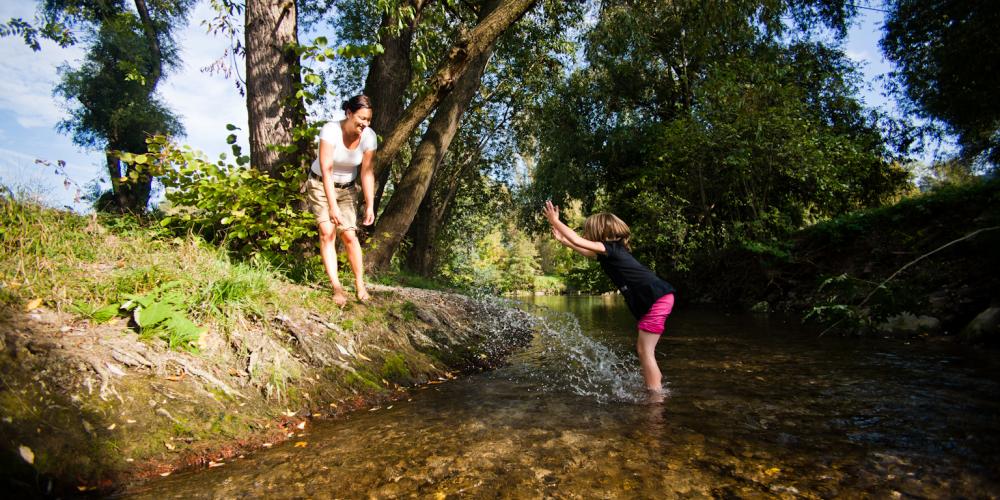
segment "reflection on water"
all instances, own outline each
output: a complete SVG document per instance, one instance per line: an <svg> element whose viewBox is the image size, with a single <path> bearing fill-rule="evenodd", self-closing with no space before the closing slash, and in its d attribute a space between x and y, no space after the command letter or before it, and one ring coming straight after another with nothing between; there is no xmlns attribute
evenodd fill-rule
<svg viewBox="0 0 1000 500"><path fill-rule="evenodd" d="M309 442L304 449L289 442L217 468L176 475L141 486L127 493L139 497L303 497L336 498L415 496L461 497L660 498L695 496L748 497L994 497L1000 494L998 367L991 354L927 343L916 346L871 340L819 338L793 321L678 308L656 350L671 392L663 404L636 404L627 397L639 370L633 354L634 321L616 297L538 297L534 303L573 314L588 338L561 342L540 338L507 368L413 391L411 399L376 411L356 413L341 421L316 423L300 440ZM560 321L576 323L557 314L545 318L553 335ZM594 364L604 348L607 364ZM579 369L592 369L591 384Z"/></svg>

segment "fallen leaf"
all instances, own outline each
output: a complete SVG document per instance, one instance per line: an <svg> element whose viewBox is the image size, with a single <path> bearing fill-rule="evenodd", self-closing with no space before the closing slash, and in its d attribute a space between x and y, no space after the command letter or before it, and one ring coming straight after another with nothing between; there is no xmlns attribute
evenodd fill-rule
<svg viewBox="0 0 1000 500"><path fill-rule="evenodd" d="M169 471L161 473L160 472L160 476L165 477L169 476L172 473Z"/></svg>
<svg viewBox="0 0 1000 500"><path fill-rule="evenodd" d="M301 430L304 430L306 426L306 422L305 421L301 421L296 427Z"/></svg>
<svg viewBox="0 0 1000 500"><path fill-rule="evenodd" d="M225 463L223 462L218 462L210 461L208 465L210 468L219 467L225 465Z"/></svg>
<svg viewBox="0 0 1000 500"><path fill-rule="evenodd" d="M128 419L126 422L130 424L136 423L136 420L132 419Z"/></svg>
<svg viewBox="0 0 1000 500"><path fill-rule="evenodd" d="M20 444L19 449L19 453L22 458L29 464L33 464L34 460L34 455L33 451L28 447Z"/></svg>
<svg viewBox="0 0 1000 500"><path fill-rule="evenodd" d="M294 447L299 448L303 448L307 446L308 444L307 442L303 441L299 441L294 444Z"/></svg>
<svg viewBox="0 0 1000 500"><path fill-rule="evenodd" d="M284 413L285 416L289 417L293 417L297 415L297 412L296 412L286 409L286 411Z"/></svg>
<svg viewBox="0 0 1000 500"><path fill-rule="evenodd" d="M365 361L371 361L371 359L365 356L361 353L357 353L357 357Z"/></svg>
<svg viewBox="0 0 1000 500"><path fill-rule="evenodd" d="M41 298L35 298L27 303L25 307L25 311L32 311L40 307L43 301Z"/></svg>
<svg viewBox="0 0 1000 500"><path fill-rule="evenodd" d="M114 430L117 426L117 424L114 424L114 423L107 427L107 430Z"/></svg>
<svg viewBox="0 0 1000 500"><path fill-rule="evenodd" d="M175 448L176 447L172 444L168 442L164 442L165 446L168 450L174 450Z"/></svg>
<svg viewBox="0 0 1000 500"><path fill-rule="evenodd" d="M779 473L780 472L780 468L774 467L771 468L766 470L765 473L766 474L770 476L772 476Z"/></svg>
<svg viewBox="0 0 1000 500"><path fill-rule="evenodd" d="M264 443L261 445L265 448L269 448L273 446L273 443Z"/></svg>
<svg viewBox="0 0 1000 500"><path fill-rule="evenodd" d="M339 406L335 403L332 402L328 405L333 408L337 408Z"/></svg>

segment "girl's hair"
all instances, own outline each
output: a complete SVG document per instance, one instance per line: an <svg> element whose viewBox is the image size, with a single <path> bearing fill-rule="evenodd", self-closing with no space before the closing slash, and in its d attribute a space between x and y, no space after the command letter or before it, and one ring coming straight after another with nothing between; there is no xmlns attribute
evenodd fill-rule
<svg viewBox="0 0 1000 500"><path fill-rule="evenodd" d="M355 95L342 104L342 109L346 112L356 113L358 110L371 107L370 101L368 97L364 95Z"/></svg>
<svg viewBox="0 0 1000 500"><path fill-rule="evenodd" d="M621 219L610 213L602 212L591 215L584 221L583 232L583 237L588 240L601 242L608 241L620 241L630 252L631 250L629 243L630 229Z"/></svg>

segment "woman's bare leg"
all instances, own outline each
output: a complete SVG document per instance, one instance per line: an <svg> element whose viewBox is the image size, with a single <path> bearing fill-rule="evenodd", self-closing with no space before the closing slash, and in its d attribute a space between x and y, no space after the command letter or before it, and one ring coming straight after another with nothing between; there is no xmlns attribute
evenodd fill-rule
<svg viewBox="0 0 1000 500"><path fill-rule="evenodd" d="M355 277L355 283L358 299L363 302L369 300L369 295L364 280L364 270L362 250L358 239L354 230L349 230L341 232L341 238L346 249L348 260Z"/></svg>
<svg viewBox="0 0 1000 500"><path fill-rule="evenodd" d="M326 271L334 291L333 300L336 305L343 306L347 299L339 279L338 272L338 265L336 253L336 228L333 223L329 221L319 223L320 252L324 265Z"/></svg>

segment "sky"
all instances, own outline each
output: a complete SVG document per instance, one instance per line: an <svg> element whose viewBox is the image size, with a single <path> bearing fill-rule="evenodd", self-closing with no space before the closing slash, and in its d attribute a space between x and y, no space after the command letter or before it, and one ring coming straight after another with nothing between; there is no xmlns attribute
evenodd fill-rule
<svg viewBox="0 0 1000 500"><path fill-rule="evenodd" d="M0 184L37 196L48 205L60 207L66 206L82 212L90 209L85 203L74 203L77 186L82 187L105 174L104 157L100 151L86 150L74 145L70 136L57 131L56 126L67 114L67 103L51 93L59 80L58 68L63 65L78 66L85 52L82 44L63 49L48 41L42 41L42 51L34 52L17 37L0 37ZM206 0L201 0L190 15L187 27L176 35L181 47L182 68L168 75L160 85L160 93L169 107L180 117L187 134L181 142L205 153L212 158L231 149L225 142L230 122L246 131L247 115L244 99L237 90L234 80L201 71L223 55L228 43L224 37L208 34L203 23L214 15ZM877 45L880 37L883 14L872 10L862 10L852 26L844 49L850 58L861 63L867 86L861 90L862 99L870 106L892 109L877 78L891 70ZM16 17L31 21L35 18L37 2L23 0L18 2L0 2L0 21ZM37 164L36 159L54 163L61 160L66 162L65 175L56 175L53 168ZM246 133L238 133L239 143L245 152L249 150Z"/></svg>

